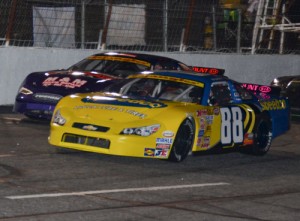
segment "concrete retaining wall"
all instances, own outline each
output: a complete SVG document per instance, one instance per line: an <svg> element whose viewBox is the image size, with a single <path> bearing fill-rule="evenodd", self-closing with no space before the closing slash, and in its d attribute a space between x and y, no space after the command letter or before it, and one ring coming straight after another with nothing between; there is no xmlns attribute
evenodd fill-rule
<svg viewBox="0 0 300 221"><path fill-rule="evenodd" d="M189 65L222 68L226 70L225 74L231 78L241 82L257 83L262 84L269 84L275 77L287 75L300 75L300 55L244 55L226 54L222 55L208 54L169 53L152 53L177 59ZM31 72L66 68L86 57L97 52L96 50L84 50L62 49L28 48L12 47L0 48L0 105L12 105L19 87L24 78Z"/></svg>

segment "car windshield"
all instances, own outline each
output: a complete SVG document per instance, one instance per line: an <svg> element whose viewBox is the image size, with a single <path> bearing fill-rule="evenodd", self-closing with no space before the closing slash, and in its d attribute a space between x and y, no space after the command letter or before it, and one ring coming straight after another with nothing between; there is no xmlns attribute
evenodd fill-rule
<svg viewBox="0 0 300 221"><path fill-rule="evenodd" d="M192 71L191 68L184 64L171 59L165 58L160 58L152 61L152 63L146 60L142 60L137 58L131 57L112 56L100 55L93 55L77 63L69 68L67 69L70 71L94 72L93 74L99 73L112 75L119 78L125 78L132 74L144 71L151 70L177 70Z"/></svg>
<svg viewBox="0 0 300 221"><path fill-rule="evenodd" d="M144 62L139 60L129 59L111 58L109 59L103 56L102 55L102 59L97 57L93 58L85 59L70 67L69 70L76 71L91 71L113 75L118 77L122 77L124 78L134 73L142 71L149 70L150 69L150 65L148 62Z"/></svg>
<svg viewBox="0 0 300 221"><path fill-rule="evenodd" d="M127 79L118 82L109 87L104 91L109 92L114 92L119 93L126 96L135 97L149 97L158 99L183 102L200 103L203 93L203 88L189 84L178 82L165 80L149 78L136 78L132 79Z"/></svg>

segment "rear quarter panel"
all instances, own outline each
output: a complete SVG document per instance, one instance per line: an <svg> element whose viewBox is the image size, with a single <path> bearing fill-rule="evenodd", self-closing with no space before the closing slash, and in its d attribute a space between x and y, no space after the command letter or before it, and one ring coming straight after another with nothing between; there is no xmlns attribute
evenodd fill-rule
<svg viewBox="0 0 300 221"><path fill-rule="evenodd" d="M285 98L281 98L279 99L274 99L260 102L262 106L262 112L267 111L270 115L272 123L273 134L273 138L274 138L284 133L289 130L290 126L290 113L288 100Z"/></svg>

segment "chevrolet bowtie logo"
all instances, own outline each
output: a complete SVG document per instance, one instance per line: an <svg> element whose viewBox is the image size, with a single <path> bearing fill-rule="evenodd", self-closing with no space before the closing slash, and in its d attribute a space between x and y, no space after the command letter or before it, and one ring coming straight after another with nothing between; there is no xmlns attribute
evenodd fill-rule
<svg viewBox="0 0 300 221"><path fill-rule="evenodd" d="M98 128L92 125L86 125L82 127L82 129L92 131L96 131Z"/></svg>

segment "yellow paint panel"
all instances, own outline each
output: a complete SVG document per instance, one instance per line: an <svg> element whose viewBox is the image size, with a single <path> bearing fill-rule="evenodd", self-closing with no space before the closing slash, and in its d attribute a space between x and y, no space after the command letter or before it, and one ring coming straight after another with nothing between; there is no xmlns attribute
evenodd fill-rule
<svg viewBox="0 0 300 221"><path fill-rule="evenodd" d="M132 58L121 57L107 56L91 56L89 57L88 58L88 59L93 60L106 60L115 61L126 62L133 63L146 66L149 67L152 65L148 62Z"/></svg>
<svg viewBox="0 0 300 221"><path fill-rule="evenodd" d="M132 78L148 78L162 80L167 80L177 82L184 83L200 87L204 87L204 84L201 82L199 82L191 80L180 78L172 77L168 76L164 76L152 74L150 75L133 75L129 77Z"/></svg>

